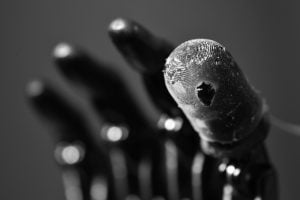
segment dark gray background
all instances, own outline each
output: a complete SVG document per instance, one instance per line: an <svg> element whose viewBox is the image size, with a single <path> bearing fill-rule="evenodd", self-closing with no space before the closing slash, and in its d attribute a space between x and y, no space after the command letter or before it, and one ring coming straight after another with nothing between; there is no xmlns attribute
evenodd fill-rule
<svg viewBox="0 0 300 200"><path fill-rule="evenodd" d="M157 34L167 38L175 44L194 38L208 38L216 40L225 45L229 49L252 83L260 90L267 101L273 114L292 122L299 123L300 109L299 59L300 33L300 1L272 1L250 0L246 1L236 0L205 1L155 0L148 1L136 0L125 1L81 0L1 0L0 5L0 56L0 86L1 90L0 111L0 199L27 199L33 200L43 199L48 200L63 199L63 192L59 170L53 162L51 137L29 109L24 98L23 90L27 81L34 77L47 77L59 85L63 82L53 66L51 58L51 50L58 41L68 41L84 46L100 59L111 60L120 66L120 70L125 70L127 66L110 42L106 32L109 22L116 17L128 17L136 20L143 24ZM282 199L287 200L300 199L300 186L300 138L273 128L267 142L271 157L280 175L280 190ZM137 77L132 72L131 77Z"/></svg>

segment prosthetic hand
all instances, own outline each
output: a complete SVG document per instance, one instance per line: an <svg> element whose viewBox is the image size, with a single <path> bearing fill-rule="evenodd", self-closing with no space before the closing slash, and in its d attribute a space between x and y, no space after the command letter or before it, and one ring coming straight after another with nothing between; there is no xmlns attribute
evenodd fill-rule
<svg viewBox="0 0 300 200"><path fill-rule="evenodd" d="M202 200L257 199L276 200L276 177L265 152L263 143L269 127L267 113L260 98L250 86L232 58L222 45L210 40L197 40L182 44L171 53L174 47L164 40L155 36L135 22L123 19L117 19L109 26L109 34L113 42L129 64L139 72L149 96L161 114L156 123L149 122L149 114L138 108L136 99L130 92L121 74L102 62L98 62L83 50L68 44L58 44L54 51L55 64L66 80L84 92L95 112L100 128L95 131L90 129L86 117L49 83L35 80L29 84L27 89L28 97L32 106L50 126L55 138L55 158L62 170L67 200L84 200L163 199L174 200L185 199Z"/></svg>

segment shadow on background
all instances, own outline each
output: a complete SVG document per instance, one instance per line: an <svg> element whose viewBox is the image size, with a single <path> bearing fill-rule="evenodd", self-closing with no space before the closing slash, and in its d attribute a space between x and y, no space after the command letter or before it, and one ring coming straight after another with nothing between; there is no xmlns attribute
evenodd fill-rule
<svg viewBox="0 0 300 200"><path fill-rule="evenodd" d="M1 27L0 48L1 57L0 62L0 84L1 92L0 117L1 121L0 150L1 163L0 168L0 199L63 199L63 193L60 172L53 161L51 139L44 127L34 116L26 103L23 90L26 83L34 77L45 77L65 88L65 84L58 75L53 66L51 55L52 49L57 42L66 41L83 46L99 58L116 63L122 71L126 72L138 92L139 98L145 98L142 92L142 87L134 83L139 80L136 74L129 69L110 41L107 34L107 27L111 20L120 16L134 19L150 29L153 33L167 38L175 44L194 38L209 38L218 41L227 47L250 80L266 99L273 114L288 121L299 123L300 109L299 59L300 33L300 3L296 1L244 1L164 1L126 1L90 0L86 1L72 0L63 0L41 1L36 0L18 1L11 1L5 0L0 2ZM300 138L273 128L268 139L268 145L272 160L279 174L281 199L298 199L300 196L298 188L300 184ZM148 101L147 106L148 111L155 113Z"/></svg>

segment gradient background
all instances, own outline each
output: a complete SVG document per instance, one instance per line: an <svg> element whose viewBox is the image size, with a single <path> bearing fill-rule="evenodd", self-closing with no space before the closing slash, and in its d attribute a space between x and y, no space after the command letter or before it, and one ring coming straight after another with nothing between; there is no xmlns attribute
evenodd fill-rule
<svg viewBox="0 0 300 200"><path fill-rule="evenodd" d="M132 18L143 24L155 33L169 39L175 44L194 38L208 38L216 40L223 44L228 48L252 83L259 89L267 100L273 114L291 122L300 123L300 82L299 78L300 66L300 37L300 2L288 0L282 1L266 1L252 0L244 1L222 0L218 1L210 0L205 1L155 0L148 1L136 0L127 1L79 0L27 0L23 1L9 0L1 0L0 5L0 56L0 86L1 90L0 111L0 199L60 200L64 198L60 174L59 170L53 161L52 154L53 144L50 136L40 122L31 111L26 103L23 91L27 81L35 77L45 77L64 87L64 83L52 64L51 53L53 46L60 41L67 41L82 45L100 59L110 60L119 65L120 69L130 73L134 80L138 80L135 73L127 69L126 64L111 43L107 34L107 27L111 20L119 16ZM281 198L285 200L300 199L300 138L273 128L267 142L271 158L279 173ZM137 91L143 90L138 86Z"/></svg>

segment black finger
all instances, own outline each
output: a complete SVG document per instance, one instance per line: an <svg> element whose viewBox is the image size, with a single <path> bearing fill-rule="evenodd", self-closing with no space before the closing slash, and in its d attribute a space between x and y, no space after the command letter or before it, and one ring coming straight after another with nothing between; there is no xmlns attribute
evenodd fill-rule
<svg viewBox="0 0 300 200"><path fill-rule="evenodd" d="M58 43L54 49L53 54L55 63L59 70L63 75L74 83L80 86L89 91L92 95L96 95L98 96L103 95L110 97L115 93L123 89L121 83L121 77L115 72L113 68L107 67L108 65L97 61L91 56L82 49L73 45L66 43Z"/></svg>
<svg viewBox="0 0 300 200"><path fill-rule="evenodd" d="M125 19L120 18L113 21L112 22L109 27L109 33L112 40L114 42L125 58L129 62L140 72L150 74L160 72L162 69L165 59L173 49L173 46L166 41L153 35L147 30L139 24L133 21Z"/></svg>
<svg viewBox="0 0 300 200"><path fill-rule="evenodd" d="M56 162L63 168L63 174L66 193L68 193L68 188L70 187L74 188L73 194L77 197L81 197L86 200L90 198L90 188L92 181L92 177L99 174L106 175L109 171L109 163L106 155L103 149L101 149L96 146L91 138L90 130L89 130L81 113L64 97L52 87L48 84L37 80L29 83L26 89L27 98L34 109L49 126L50 130L55 133L56 146L55 153Z"/></svg>
<svg viewBox="0 0 300 200"><path fill-rule="evenodd" d="M164 40L155 36L136 22L124 19L116 19L110 24L109 31L112 40L118 49L123 55L126 60L136 69L142 73L143 80L152 100L159 109L161 113L164 113L168 115L162 115L158 123L158 128L166 131L167 132L172 132L172 137L180 142L176 142L181 150L182 149L192 158L198 145L198 138L187 121L184 116L182 116L176 104L168 92L165 85L162 72L166 58L173 49L173 46Z"/></svg>
<svg viewBox="0 0 300 200"><path fill-rule="evenodd" d="M38 80L34 80L28 84L26 90L27 98L34 109L50 126L54 128L57 135L59 141L66 141L71 142L79 140L79 141L88 142L89 140L88 129L84 120L83 121L81 113L78 110L60 94L52 87L50 85Z"/></svg>
<svg viewBox="0 0 300 200"><path fill-rule="evenodd" d="M143 78L147 89L153 102L165 113L173 115L177 113L176 105L173 100L168 93L165 87L164 81L162 76L162 72L164 65L165 60L169 54L173 50L173 46L164 40L153 35L147 30L136 22L124 19L116 19L110 24L109 29L109 33L111 38L115 45L122 54L127 61L137 70L142 73Z"/></svg>
<svg viewBox="0 0 300 200"><path fill-rule="evenodd" d="M136 104L136 101L128 89L121 75L109 65L99 62L82 50L66 43L62 43L57 45L54 51L54 58L59 70L72 84L76 84L80 86L82 90L87 91L87 94L91 96L91 101L97 112L106 117L106 120L111 123L116 124L123 122L135 127L138 125L141 126L147 126L145 114L141 112Z"/></svg>

